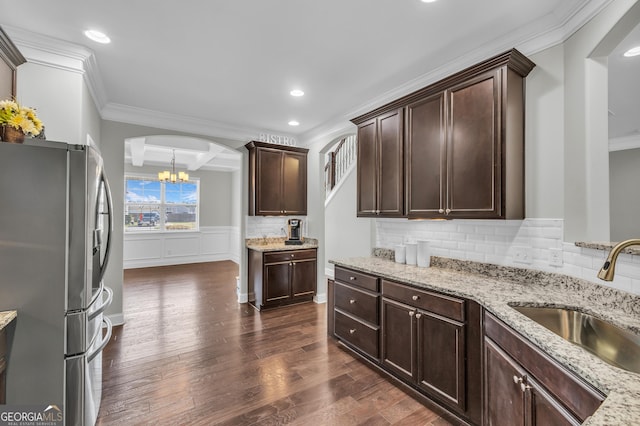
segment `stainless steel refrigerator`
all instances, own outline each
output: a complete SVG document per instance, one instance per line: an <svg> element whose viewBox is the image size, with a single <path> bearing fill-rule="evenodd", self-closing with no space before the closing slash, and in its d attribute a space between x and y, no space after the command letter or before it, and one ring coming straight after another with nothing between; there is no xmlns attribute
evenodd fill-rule
<svg viewBox="0 0 640 426"><path fill-rule="evenodd" d="M113 292L102 283L108 261L113 223L111 197L100 154L96 147L27 139L24 144L0 143L0 310L18 310L18 316L14 328L8 329L9 347L7 363L7 388L6 403L13 405L56 405L62 409L65 425L93 425L96 420L102 394L102 351L111 336L111 322L102 314L111 302Z"/></svg>

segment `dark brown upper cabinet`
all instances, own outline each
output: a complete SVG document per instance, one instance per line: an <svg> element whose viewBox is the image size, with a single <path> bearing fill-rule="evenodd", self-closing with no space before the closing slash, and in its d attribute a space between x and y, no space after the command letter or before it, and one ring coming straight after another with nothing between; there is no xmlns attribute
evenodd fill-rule
<svg viewBox="0 0 640 426"><path fill-rule="evenodd" d="M308 149L270 144L262 142L253 141L244 146L249 150L249 215L273 216L292 215L307 215L307 157Z"/></svg>
<svg viewBox="0 0 640 426"><path fill-rule="evenodd" d="M26 60L1 27L0 28L0 99L12 98L16 97L16 71L18 66L26 62Z"/></svg>
<svg viewBox="0 0 640 426"><path fill-rule="evenodd" d="M524 79L536 65L516 50L512 49L453 75L364 115L352 120L359 128L359 146L362 126L377 117L400 110L404 111L405 213L408 218L441 218L524 219ZM359 176L359 191L364 190Z"/></svg>
<svg viewBox="0 0 640 426"><path fill-rule="evenodd" d="M357 186L358 190L357 215L361 217L402 217L404 213L404 188L403 109L398 109L380 115L358 124Z"/></svg>

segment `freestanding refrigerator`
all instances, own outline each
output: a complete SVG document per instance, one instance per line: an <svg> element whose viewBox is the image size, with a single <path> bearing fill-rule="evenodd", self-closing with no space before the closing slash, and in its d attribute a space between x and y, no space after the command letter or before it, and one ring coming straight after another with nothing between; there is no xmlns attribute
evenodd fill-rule
<svg viewBox="0 0 640 426"><path fill-rule="evenodd" d="M96 147L30 139L23 144L0 143L0 310L18 310L18 316L13 329L8 331L9 345L7 364L7 405L54 406L61 410L65 426L94 425L100 405L102 386L102 351L110 339L112 325L103 312L111 302L113 292L102 283L108 261L113 223L111 197L100 154Z"/></svg>

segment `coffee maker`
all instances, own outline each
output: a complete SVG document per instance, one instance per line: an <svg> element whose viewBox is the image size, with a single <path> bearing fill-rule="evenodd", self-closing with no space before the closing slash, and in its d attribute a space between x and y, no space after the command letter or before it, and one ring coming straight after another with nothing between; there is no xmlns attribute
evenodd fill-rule
<svg viewBox="0 0 640 426"><path fill-rule="evenodd" d="M289 219L288 222L287 237L289 237L285 241L285 245L299 245L303 244L302 229L302 220L298 219Z"/></svg>

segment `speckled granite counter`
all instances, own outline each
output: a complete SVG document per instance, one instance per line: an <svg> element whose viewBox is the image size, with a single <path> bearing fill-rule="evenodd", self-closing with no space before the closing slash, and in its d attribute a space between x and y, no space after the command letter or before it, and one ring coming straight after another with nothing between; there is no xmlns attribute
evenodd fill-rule
<svg viewBox="0 0 640 426"><path fill-rule="evenodd" d="M262 252L292 250L296 250L318 248L318 243L316 239L310 238L304 238L303 244L297 245L285 245L285 238L275 238L269 237L267 238L260 238L246 239L245 242L247 248Z"/></svg>
<svg viewBox="0 0 640 426"><path fill-rule="evenodd" d="M17 311L13 310L11 311L1 311L0 314L0 330L4 329L11 321L17 317Z"/></svg>
<svg viewBox="0 0 640 426"><path fill-rule="evenodd" d="M609 252L617 243L615 242L597 242L591 241L593 242L575 242L575 245L578 247L588 248L597 250L601 250ZM623 249L622 253L624 253L636 255L640 255L640 247L636 246L631 246Z"/></svg>
<svg viewBox="0 0 640 426"><path fill-rule="evenodd" d="M611 366L583 349L570 343L511 308L510 305L569 307L594 315L640 334L640 297L583 280L562 275L532 270L432 257L430 269L396 263L384 257L368 257L330 260L333 264L376 275L385 278L477 301L487 310L502 320L566 367L607 395L601 407L586 421L585 425L627 425L640 423L640 375ZM375 256L384 255L384 251L376 251Z"/></svg>

